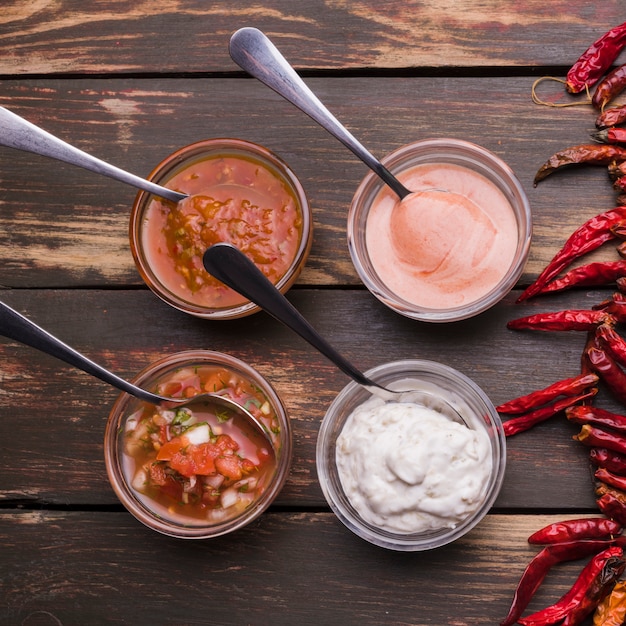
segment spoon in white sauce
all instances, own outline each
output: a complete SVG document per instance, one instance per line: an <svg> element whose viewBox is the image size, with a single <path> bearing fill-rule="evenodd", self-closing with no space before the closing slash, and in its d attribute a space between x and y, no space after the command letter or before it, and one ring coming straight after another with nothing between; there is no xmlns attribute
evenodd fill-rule
<svg viewBox="0 0 626 626"><path fill-rule="evenodd" d="M218 243L207 249L203 257L204 267L211 275L258 306L294 331L333 362L337 367L372 394L388 401L417 403L440 412L452 420L469 427L467 423L454 406L443 397L422 389L400 390L391 390L370 379L339 353L324 339L248 257L232 244Z"/></svg>
<svg viewBox="0 0 626 626"><path fill-rule="evenodd" d="M22 150L62 161L125 183L173 202L178 202L188 197L187 195L164 187L135 175L99 159L67 143L5 108L0 106L0 145Z"/></svg>

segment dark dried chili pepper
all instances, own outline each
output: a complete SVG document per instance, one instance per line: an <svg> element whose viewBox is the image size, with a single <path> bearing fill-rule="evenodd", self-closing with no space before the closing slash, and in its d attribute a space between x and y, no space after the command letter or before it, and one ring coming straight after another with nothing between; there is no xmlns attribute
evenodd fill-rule
<svg viewBox="0 0 626 626"><path fill-rule="evenodd" d="M595 262L580 266L570 271L560 278L554 280L544 286L540 293L542 294L565 290L573 287L592 286L602 286L616 282L616 278L626 277L626 261L622 260L617 261L599 262Z"/></svg>
<svg viewBox="0 0 626 626"><path fill-rule="evenodd" d="M626 340L610 325L601 324L596 329L596 334L600 341L602 346L610 353L610 355L623 365L626 365Z"/></svg>
<svg viewBox="0 0 626 626"><path fill-rule="evenodd" d="M561 626L577 626L582 623L611 592L626 568L626 562L621 555L608 558L602 569L591 582L587 588L581 601L567 614Z"/></svg>
<svg viewBox="0 0 626 626"><path fill-rule="evenodd" d="M626 491L626 477L616 475L609 471L605 468L598 468L594 474L594 478L610 486L622 491Z"/></svg>
<svg viewBox="0 0 626 626"><path fill-rule="evenodd" d="M606 310L567 310L536 314L512 320L507 323L507 328L515 330L567 331L585 331L594 330L599 325L605 323L611 324L615 323L615 319L611 313Z"/></svg>
<svg viewBox="0 0 626 626"><path fill-rule="evenodd" d="M626 240L626 220L622 220L613 224L610 228L611 233L618 239L622 240ZM626 177L626 172L624 174Z"/></svg>
<svg viewBox="0 0 626 626"><path fill-rule="evenodd" d="M603 165L607 166L614 160L626 160L626 147L610 144L583 144L567 148L558 152L553 155L540 167L535 176L534 181L535 186L541 181L558 169L568 166L580 164L585 165Z"/></svg>
<svg viewBox="0 0 626 626"><path fill-rule="evenodd" d="M503 429L505 436L509 437L529 429L537 424L542 422L574 405L588 400L596 395L598 390L595 387L588 390L583 394L558 400L551 404L517 416L508 420L503 423Z"/></svg>
<svg viewBox="0 0 626 626"><path fill-rule="evenodd" d="M611 231L611 227L626 220L626 206L620 206L595 216L589 219L571 234L561 249L548 264L538 277L522 294L518 299L518 303L539 293L546 284L572 263L576 259L591 251L596 249L606 242L614 238L615 234Z"/></svg>
<svg viewBox="0 0 626 626"><path fill-rule="evenodd" d="M620 65L605 76L598 84L592 99L592 105L601 110L620 93L626 88L626 65Z"/></svg>
<svg viewBox="0 0 626 626"><path fill-rule="evenodd" d="M596 490L597 499L596 503L601 512L609 518L618 521L619 523L626 524L626 494L622 491L613 487L609 486L604 483L600 483ZM623 536L619 539L624 539Z"/></svg>
<svg viewBox="0 0 626 626"><path fill-rule="evenodd" d="M578 394L582 391L594 385L598 382L598 376L592 372L591 374L581 375L557 381L546 387L501 404L496 408L497 412L507 414L517 414L526 412L539 407L563 395L569 396Z"/></svg>
<svg viewBox="0 0 626 626"><path fill-rule="evenodd" d="M626 175L626 161L613 161L607 166L607 170L610 180L614 181L623 176ZM620 130L626 130L625 128Z"/></svg>
<svg viewBox="0 0 626 626"><path fill-rule="evenodd" d="M531 560L526 567L519 581L507 616L501 621L500 626L511 626L517 622L552 567L558 563L581 559L598 553L612 546L621 546L624 537L614 539L580 540L549 545L541 549Z"/></svg>
<svg viewBox="0 0 626 626"><path fill-rule="evenodd" d="M568 71L566 78L566 90L571 93L579 93L588 87L596 83L607 71L626 44L626 22L612 28L597 39L585 50Z"/></svg>
<svg viewBox="0 0 626 626"><path fill-rule="evenodd" d="M610 432L599 427L585 424L579 433L573 436L573 438L587 446L594 448L605 448L626 455L626 437L618 434Z"/></svg>
<svg viewBox="0 0 626 626"><path fill-rule="evenodd" d="M591 133L591 137L598 142L606 144L622 144L626 143L626 128L617 127L619 128L611 128L599 130ZM609 162L609 169L613 165Z"/></svg>
<svg viewBox="0 0 626 626"><path fill-rule="evenodd" d="M593 626L621 626L626 620L626 581L618 581L611 592L597 607L593 617Z"/></svg>
<svg viewBox="0 0 626 626"><path fill-rule="evenodd" d="M626 191L626 176L623 176L613 181L613 188L615 191L622 192Z"/></svg>
<svg viewBox="0 0 626 626"><path fill-rule="evenodd" d="M596 467L603 467L615 474L623 476L626 476L626 454L621 454L618 452L604 448L592 448L590 451L590 460Z"/></svg>
<svg viewBox="0 0 626 626"><path fill-rule="evenodd" d="M596 347L593 347L587 350L587 356L590 365L607 387L619 401L626 404L626 373L607 351Z"/></svg>
<svg viewBox="0 0 626 626"><path fill-rule="evenodd" d="M528 543L533 544L552 544L567 541L573 541L583 539L587 539L608 538L620 534L623 528L618 522L602 517L574 519L551 523L532 534L528 539Z"/></svg>
<svg viewBox="0 0 626 626"><path fill-rule="evenodd" d="M611 559L620 558L623 554L623 550L619 547L610 547L593 557L583 569L570 589L554 604L526 617L521 618L517 621L524 626L545 626L558 623L575 610L577 606L581 604L596 580L602 573L606 565Z"/></svg>
<svg viewBox="0 0 626 626"><path fill-rule="evenodd" d="M619 432L626 433L626 415L618 414L598 407L590 406L574 406L567 409L565 412L567 419L573 423L581 425L588 424L595 426L610 428Z"/></svg>
<svg viewBox="0 0 626 626"><path fill-rule="evenodd" d="M595 124L598 129L601 129L619 125L626 122L626 104L621 106L615 107L603 111L595 120Z"/></svg>

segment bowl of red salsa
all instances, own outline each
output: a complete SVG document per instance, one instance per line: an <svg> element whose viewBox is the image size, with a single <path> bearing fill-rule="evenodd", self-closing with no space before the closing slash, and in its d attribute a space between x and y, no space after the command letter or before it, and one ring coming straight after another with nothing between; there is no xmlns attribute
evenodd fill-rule
<svg viewBox="0 0 626 626"><path fill-rule="evenodd" d="M232 243L245 253L284 294L294 283L308 256L312 239L312 216L303 187L293 172L283 160L264 147L240 139L209 139L181 148L162 161L148 177L152 181L190 196L177 204L142 191L137 194L131 213L130 232L131 250L138 270L144 281L157 296L175 308L199 317L214 319L234 319L256 312L259 308L208 274L202 265L202 255L209 246L218 242Z"/></svg>
<svg viewBox="0 0 626 626"><path fill-rule="evenodd" d="M224 353L202 350L177 353L146 367L134 380L137 385L169 397L191 397L207 391L227 395L256 416L268 433L269 441L241 416L232 414L217 406L200 403L172 410L163 409L124 394L119 396L109 416L105 433L105 462L108 476L115 493L129 512L148 527L163 534L181 538L207 538L219 536L239 529L258 517L271 504L285 483L290 467L292 443L291 425L283 403L269 382L248 364Z"/></svg>

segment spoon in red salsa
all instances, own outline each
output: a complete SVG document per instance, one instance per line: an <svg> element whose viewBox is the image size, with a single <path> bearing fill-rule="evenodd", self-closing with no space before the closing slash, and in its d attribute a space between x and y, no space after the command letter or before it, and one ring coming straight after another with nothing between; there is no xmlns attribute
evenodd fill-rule
<svg viewBox="0 0 626 626"><path fill-rule="evenodd" d="M9 147L56 159L120 181L168 200L178 202L189 196L185 194L171 190L137 176L101 160L67 143L3 107L0 107L0 144Z"/></svg>
<svg viewBox="0 0 626 626"><path fill-rule="evenodd" d="M204 267L210 274L260 307L265 311L294 331L333 362L337 367L372 394L381 397L384 401L414 402L437 410L452 420L468 427L469 425L454 406L443 397L422 389L392 390L377 383L367 377L325 340L249 258L232 244L218 243L207 249L203 257Z"/></svg>
<svg viewBox="0 0 626 626"><path fill-rule="evenodd" d="M243 417L262 434L273 448L272 440L265 426L249 411L227 396L214 393L201 393L189 398L185 397L168 397L159 395L141 388L112 373L69 346L4 303L0 301L0 335L15 340L59 359L141 400L166 409L172 409L195 405L217 405Z"/></svg>

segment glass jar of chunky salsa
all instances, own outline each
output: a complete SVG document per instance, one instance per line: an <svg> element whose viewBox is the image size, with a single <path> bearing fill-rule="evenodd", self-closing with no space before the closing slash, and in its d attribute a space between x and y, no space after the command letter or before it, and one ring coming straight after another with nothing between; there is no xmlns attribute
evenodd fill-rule
<svg viewBox="0 0 626 626"><path fill-rule="evenodd" d="M198 142L181 149L163 161L148 178L190 196L177 204L143 192L139 192L133 207L130 226L131 248L140 274L151 289L169 304L200 317L221 318L240 317L256 311L257 307L207 273L202 264L202 257L207 248L218 242L232 243L248 256L281 291L286 291L296 279L308 255L311 243L312 220L305 194L298 180L285 163L263 147L237 139L217 139Z"/></svg>
<svg viewBox="0 0 626 626"><path fill-rule="evenodd" d="M105 437L105 460L111 484L122 502L132 514L148 526L165 534L184 537L206 537L224 534L242 526L258 516L272 501L284 483L289 467L291 448L291 428L284 407L272 387L251 367L231 356L209 351L182 352L162 360L143 371L134 382L165 397L190 398L206 391L228 396L255 416L263 425L269 440L241 415L234 414L219 406L202 402L171 410L149 404L122 394L110 414Z"/></svg>

